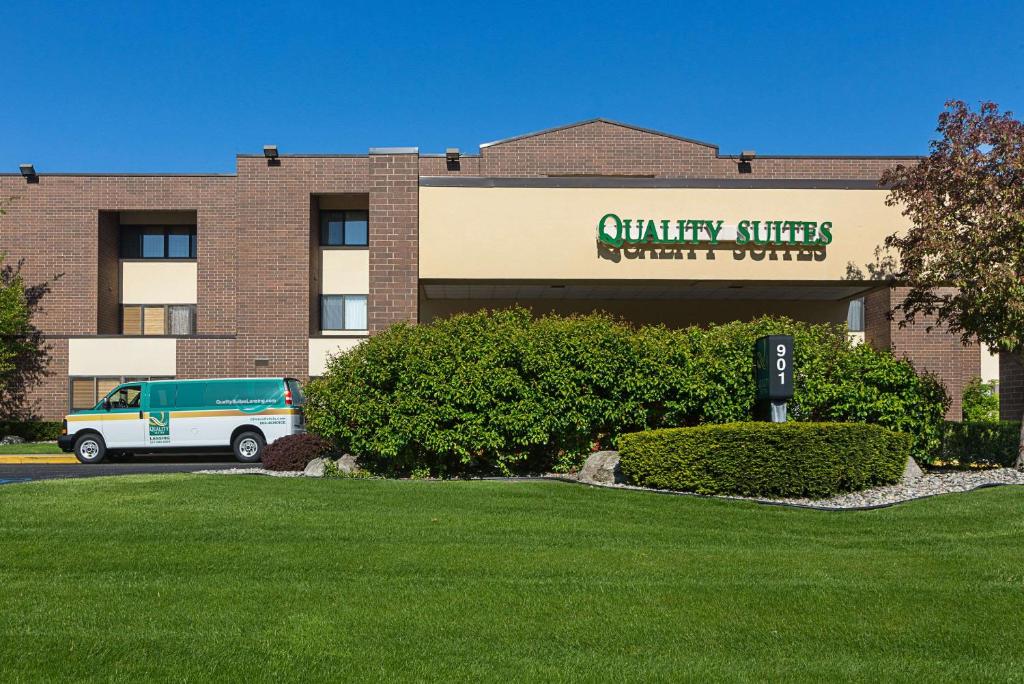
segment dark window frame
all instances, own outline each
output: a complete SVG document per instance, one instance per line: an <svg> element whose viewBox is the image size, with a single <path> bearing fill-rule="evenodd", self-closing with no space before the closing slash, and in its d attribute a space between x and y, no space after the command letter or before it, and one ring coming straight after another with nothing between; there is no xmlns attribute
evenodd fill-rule
<svg viewBox="0 0 1024 684"><path fill-rule="evenodd" d="M156 224L152 225L121 225L118 243L118 254L120 259L125 260L152 261L171 260L182 261L193 261L197 259L198 247L198 233L196 225L167 225ZM189 242L189 257L170 257L170 238L173 231L181 231L188 230ZM143 250L143 235L162 230L163 242L163 256L145 256ZM126 239L125 235L126 231L135 231L137 242L135 250L136 255L126 255L125 245Z"/></svg>
<svg viewBox="0 0 1024 684"><path fill-rule="evenodd" d="M366 301L367 315L368 319L368 295L364 294L320 294L320 331L340 332L359 331L366 330L368 325L368 320L366 322L366 326L356 328L347 326L347 304L346 300L352 298L360 298ZM327 298L340 298L342 301L342 318L341 327L337 328L331 328L325 327L325 313L324 309Z"/></svg>
<svg viewBox="0 0 1024 684"><path fill-rule="evenodd" d="M348 209L344 210L320 210L320 247L359 249L369 249L369 212L365 209ZM348 214L360 213L367 226L365 242L357 243L350 243L346 241L346 224L348 220ZM340 242L330 242L329 237L328 223L340 218L342 223Z"/></svg>

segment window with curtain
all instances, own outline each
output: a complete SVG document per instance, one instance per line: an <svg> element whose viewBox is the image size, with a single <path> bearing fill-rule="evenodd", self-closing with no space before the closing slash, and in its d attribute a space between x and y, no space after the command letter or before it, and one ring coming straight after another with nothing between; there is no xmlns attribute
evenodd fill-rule
<svg viewBox="0 0 1024 684"><path fill-rule="evenodd" d="M850 301L848 309L848 328L850 332L864 332L864 298L859 298Z"/></svg>
<svg viewBox="0 0 1024 684"><path fill-rule="evenodd" d="M122 305L122 335L168 335L179 336L195 334L196 325L195 321L196 307L191 305Z"/></svg>
<svg viewBox="0 0 1024 684"><path fill-rule="evenodd" d="M321 329L328 331L351 330L367 330L367 295L321 295Z"/></svg>

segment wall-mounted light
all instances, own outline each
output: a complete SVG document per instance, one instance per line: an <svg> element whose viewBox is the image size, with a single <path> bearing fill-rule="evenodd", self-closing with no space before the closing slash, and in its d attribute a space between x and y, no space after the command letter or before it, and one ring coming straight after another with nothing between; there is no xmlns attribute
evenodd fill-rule
<svg viewBox="0 0 1024 684"><path fill-rule="evenodd" d="M19 167L21 174L25 178L28 183L38 183L38 175L33 164L21 164Z"/></svg>
<svg viewBox="0 0 1024 684"><path fill-rule="evenodd" d="M460 149L452 147L447 149L445 154L447 170L452 171L460 171Z"/></svg>
<svg viewBox="0 0 1024 684"><path fill-rule="evenodd" d="M263 148L264 156L268 159L277 159L279 156L278 147L275 145L265 145Z"/></svg>
<svg viewBox="0 0 1024 684"><path fill-rule="evenodd" d="M743 150L739 156L738 171L742 174L747 174L752 173L752 167L751 162L756 156L756 152L753 150Z"/></svg>

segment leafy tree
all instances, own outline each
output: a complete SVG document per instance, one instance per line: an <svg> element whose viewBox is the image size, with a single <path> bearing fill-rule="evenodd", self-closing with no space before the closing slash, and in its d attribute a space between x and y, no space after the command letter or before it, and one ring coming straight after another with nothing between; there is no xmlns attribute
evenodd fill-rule
<svg viewBox="0 0 1024 684"><path fill-rule="evenodd" d="M974 111L961 101L949 101L938 119L939 138L930 144L931 153L913 166L897 166L883 175L881 182L892 185L887 204L901 207L913 225L906 233L889 236L885 243L900 255L895 280L909 287L909 294L895 309L902 314L902 326L920 316L928 318L928 329L944 325L949 332L960 334L965 344L975 339L1024 360L1024 350L1024 124L988 101ZM1017 467L1024 467L1024 426L1022 422Z"/></svg>
<svg viewBox="0 0 1024 684"><path fill-rule="evenodd" d="M34 285L26 285L21 274L23 261L13 264L3 264L5 255L0 252L0 403L3 407L3 417L7 419L20 419L32 417L32 411L26 402L26 390L40 380L47 371L48 355L42 333L32 325L32 318L50 287L50 282ZM11 199L0 202L0 216L5 215Z"/></svg>

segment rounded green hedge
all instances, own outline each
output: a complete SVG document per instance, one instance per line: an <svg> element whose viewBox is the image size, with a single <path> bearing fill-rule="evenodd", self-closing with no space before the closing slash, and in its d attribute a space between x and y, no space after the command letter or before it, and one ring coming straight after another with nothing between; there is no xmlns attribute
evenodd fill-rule
<svg viewBox="0 0 1024 684"><path fill-rule="evenodd" d="M628 481L641 486L709 494L784 497L821 497L896 482L901 476L910 454L910 437L873 425L850 423L757 423L749 422L647 431L624 435L619 440L621 469Z"/></svg>
<svg viewBox="0 0 1024 684"><path fill-rule="evenodd" d="M946 394L932 376L918 375L910 363L865 345L851 346L844 325L808 324L774 316L701 328L633 327L604 314L535 317L523 308L458 315L424 325L394 325L331 360L324 376L310 383L307 392L308 428L336 442L343 451L360 455L362 466L381 474L429 470L433 476L524 473L572 469L595 448L613 448L619 435L648 429L753 420L755 386L752 377L752 348L757 337L775 332L794 335L794 398L788 404L792 421L872 422L913 436L915 457L926 462L940 450Z"/></svg>

